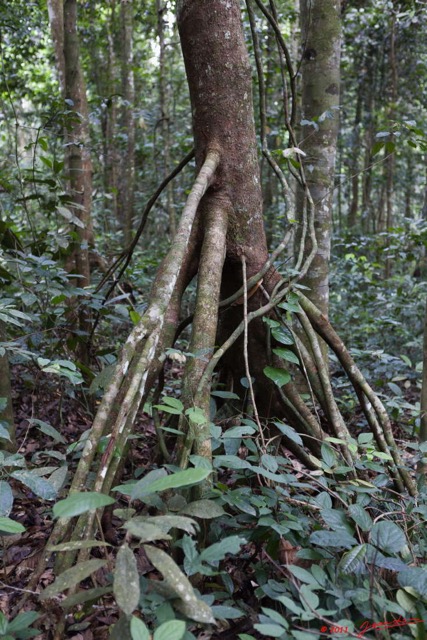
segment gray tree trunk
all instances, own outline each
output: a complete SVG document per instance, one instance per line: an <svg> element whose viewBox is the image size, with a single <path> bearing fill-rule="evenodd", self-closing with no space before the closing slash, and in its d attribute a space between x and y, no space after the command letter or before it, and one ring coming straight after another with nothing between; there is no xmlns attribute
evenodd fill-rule
<svg viewBox="0 0 427 640"><path fill-rule="evenodd" d="M303 126L301 148L306 154L304 161L307 182L315 205L315 224L318 247L317 254L303 283L310 288L309 297L323 313L327 314L329 297L329 270L332 198L333 194L337 136L339 123L340 61L341 33L340 4L339 0L301 0L301 24L303 49L301 70L302 76L302 119L310 123L314 121L316 125L307 124ZM296 240L298 244L302 234L296 233ZM305 251L310 252L310 245Z"/></svg>

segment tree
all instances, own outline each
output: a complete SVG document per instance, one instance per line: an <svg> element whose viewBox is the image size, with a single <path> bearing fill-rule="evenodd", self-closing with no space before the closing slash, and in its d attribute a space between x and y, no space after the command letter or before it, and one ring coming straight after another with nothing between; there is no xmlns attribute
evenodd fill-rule
<svg viewBox="0 0 427 640"><path fill-rule="evenodd" d="M192 334L183 382L181 430L186 433L172 460L186 468L191 453L210 459L210 392L216 365L224 382L226 375L233 389L241 398L247 385L263 453L268 450L263 419L269 416L285 417L304 439L286 438L286 443L310 469L316 464L304 448L317 454L328 433L338 439L339 449L353 479L359 472L357 447L350 447L350 434L335 399L319 343L320 336L334 351L356 392L362 410L381 452L389 462L389 471L398 489L416 493L414 482L401 461L387 413L330 324L323 309L319 310L301 291L298 281L305 276L317 251L314 216L320 198L313 186L304 183L307 202L306 234L299 252L303 257L296 272L288 271L283 279L273 263L287 243L282 241L269 259L263 225L262 198L252 100L251 70L245 43L238 0L181 0L178 4L178 24L191 98L197 175L184 208L173 243L158 271L147 307L125 343L85 443L69 492L83 491L89 487L95 492L109 494L140 408L154 387L161 392L160 373L178 332L181 299L188 284L197 273L197 296L192 322ZM310 380L312 407L303 401L282 361L297 362ZM89 536L96 518L93 512L80 518L71 535L74 540ZM310 350L293 335L287 315L296 314L305 333ZM59 519L49 541L53 545L66 535L70 522ZM108 435L108 446L97 461L95 478L90 475L100 439ZM327 149L327 167L331 167L332 150ZM310 240L310 251L304 251L304 240ZM292 347L292 351L277 346L282 342ZM275 353L264 346L272 340ZM89 553L83 549L80 560ZM68 557L62 568L73 560ZM322 420L316 407L322 409Z"/></svg>
<svg viewBox="0 0 427 640"><path fill-rule="evenodd" d="M341 4L338 0L322 0L314 2L310 0L301 0L301 40L303 44L301 72L302 76L302 113L303 123L301 148L306 155L304 162L306 178L315 207L315 224L318 248L314 259L303 283L310 287L309 298L327 315L328 309L329 285L328 281L332 219L332 203L335 180L335 163L337 139L339 124L341 24L340 16ZM296 236L298 249L301 239L301 231ZM307 203L302 201L299 206L306 207ZM306 250L310 251L309 242Z"/></svg>

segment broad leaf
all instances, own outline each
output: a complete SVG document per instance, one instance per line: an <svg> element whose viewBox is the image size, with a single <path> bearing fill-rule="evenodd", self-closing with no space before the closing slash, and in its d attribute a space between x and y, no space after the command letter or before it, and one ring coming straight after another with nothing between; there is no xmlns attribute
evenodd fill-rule
<svg viewBox="0 0 427 640"><path fill-rule="evenodd" d="M412 587L419 595L423 597L427 597L427 569L418 567L409 567L398 574L398 580L399 584L403 587Z"/></svg>
<svg viewBox="0 0 427 640"><path fill-rule="evenodd" d="M288 383L291 379L291 375L285 370L269 366L264 368L264 374L270 379L279 387L281 387Z"/></svg>
<svg viewBox="0 0 427 640"><path fill-rule="evenodd" d="M361 565L366 554L367 548L367 544L363 544L355 547L349 551L344 553L339 563L338 564L338 568L342 573L347 574L354 573Z"/></svg>
<svg viewBox="0 0 427 640"><path fill-rule="evenodd" d="M76 585L107 564L107 560L90 560L79 564L65 571L56 578L55 582L44 589L39 596L42 600L50 598Z"/></svg>
<svg viewBox="0 0 427 640"><path fill-rule="evenodd" d="M146 518L142 517L134 518L133 521L137 520L140 522L144 520L154 525L166 534L173 528L178 528L193 536L199 530L199 526L197 522L188 517L179 515L171 515L154 516L150 516Z"/></svg>
<svg viewBox="0 0 427 640"><path fill-rule="evenodd" d="M17 534L25 532L25 527L19 523L7 517L0 517L0 534Z"/></svg>
<svg viewBox="0 0 427 640"><path fill-rule="evenodd" d="M356 539L344 530L340 530L339 532L333 531L319 530L321 531L316 531L311 534L309 539L311 543L324 547L328 547L337 548L342 547L347 548L351 548L357 544Z"/></svg>
<svg viewBox="0 0 427 640"><path fill-rule="evenodd" d="M359 504L351 504L348 509L349 514L356 524L365 532L371 530L373 524L370 516L366 509L365 509Z"/></svg>
<svg viewBox="0 0 427 640"><path fill-rule="evenodd" d="M71 608L78 605L91 602L95 602L108 593L112 592L111 586L96 588L80 591L69 596L64 600L59 603L62 608Z"/></svg>
<svg viewBox="0 0 427 640"><path fill-rule="evenodd" d="M176 620L170 620L160 625L156 630L153 637L153 640L182 640L185 634L186 630L186 624L184 621Z"/></svg>
<svg viewBox="0 0 427 640"><path fill-rule="evenodd" d="M57 495L55 488L46 480L26 470L21 470L19 471L15 471L10 475L14 478L18 480L26 486L36 495L46 500L54 500Z"/></svg>
<svg viewBox="0 0 427 640"><path fill-rule="evenodd" d="M0 517L7 517L10 513L12 509L14 499L12 491L10 486L8 482L2 480L0 483Z"/></svg>
<svg viewBox="0 0 427 640"><path fill-rule="evenodd" d="M210 608L204 601L198 599L191 584L188 579L170 556L163 551L152 546L144 545L144 548L151 563L162 573L166 586L170 588L180 601L174 604L190 618L196 622L207 623L214 623L214 617Z"/></svg>
<svg viewBox="0 0 427 640"><path fill-rule="evenodd" d="M276 348L271 351L282 359L288 361L297 365L299 365L299 360L298 356L288 349L282 348Z"/></svg>
<svg viewBox="0 0 427 640"><path fill-rule="evenodd" d="M135 555L126 543L119 549L117 556L113 582L113 591L118 606L128 617L138 606L140 595L140 590L139 577Z"/></svg>
<svg viewBox="0 0 427 640"><path fill-rule="evenodd" d="M295 430L294 428L281 422L274 422L274 425L287 437L298 445L303 446L303 441L299 434Z"/></svg>
<svg viewBox="0 0 427 640"><path fill-rule="evenodd" d="M400 551L407 545L406 537L404 533L397 524L389 521L381 521L374 524L371 531L370 540L371 543L383 551L392 554Z"/></svg>
<svg viewBox="0 0 427 640"><path fill-rule="evenodd" d="M134 487L131 494L131 499L139 499L152 493L159 492L175 488L180 488L185 486L189 486L200 483L208 477L211 473L210 469L190 468L158 479L143 487L138 482Z"/></svg>
<svg viewBox="0 0 427 640"><path fill-rule="evenodd" d="M151 636L149 631L144 622L138 618L133 615L130 622L130 628L132 640L150 640Z"/></svg>
<svg viewBox="0 0 427 640"><path fill-rule="evenodd" d="M222 507L215 502L207 499L203 499L201 500L192 502L179 511L180 513L199 518L204 519L211 519L222 516L225 513Z"/></svg>
<svg viewBox="0 0 427 640"><path fill-rule="evenodd" d="M200 555L200 560L208 563L209 564L215 564L225 558L226 554L237 554L239 551L241 546L246 543L246 539L236 536L229 536L203 550Z"/></svg>
<svg viewBox="0 0 427 640"><path fill-rule="evenodd" d="M145 543L160 540L171 540L172 538L165 531L149 521L142 517L140 518L135 518L127 522L122 526L132 535L140 539L141 542Z"/></svg>
<svg viewBox="0 0 427 640"><path fill-rule="evenodd" d="M53 515L58 518L69 518L115 503L114 499L104 494L95 492L77 492L72 494L65 499L60 501L53 506Z"/></svg>

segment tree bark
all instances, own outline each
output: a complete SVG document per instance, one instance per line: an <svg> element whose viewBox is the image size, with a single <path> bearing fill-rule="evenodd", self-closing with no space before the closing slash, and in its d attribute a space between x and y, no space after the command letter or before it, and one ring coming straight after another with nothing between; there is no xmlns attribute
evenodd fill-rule
<svg viewBox="0 0 427 640"><path fill-rule="evenodd" d="M340 4L339 0L301 0L301 19L302 41L304 45L301 70L302 74L302 117L309 122L315 121L318 129L309 124L303 127L303 140L301 147L307 155L304 161L307 182L315 205L315 224L318 247L317 252L309 271L303 282L311 289L309 297L323 313L327 314L329 299L329 270L332 198L333 194L336 148L339 120L340 62L341 33ZM301 233L296 233L297 247L301 237ZM310 252L309 241L306 248L306 254Z"/></svg>
<svg viewBox="0 0 427 640"><path fill-rule="evenodd" d="M196 163L200 167L208 147L214 145L219 149L221 158L211 190L230 201L232 208L229 223L221 292L222 299L228 297L242 286L241 255L246 257L248 279L257 273L267 260L268 254L263 221L263 206L252 98L251 69L243 33L239 0L231 0L224 4L221 0L182 0L178 4L178 25L189 87L192 108ZM269 413L273 390L262 372L267 363L265 324L259 319L250 324L249 353L253 365L252 374L256 379L260 412L265 416ZM246 375L242 355L242 343L240 339L226 354L221 366L231 374L236 393L245 393L239 381ZM242 304L228 308L220 317L219 343L226 339L243 319ZM279 278L273 268L264 276L264 287L271 291ZM249 312L266 302L258 290L249 300Z"/></svg>
<svg viewBox="0 0 427 640"><path fill-rule="evenodd" d="M163 176L164 178L169 174L170 170L171 140L170 131L169 102L169 96L166 57L166 50L164 14L167 9L164 0L156 0L157 17L158 19L157 30L159 41L159 99L162 139ZM169 223L169 234L172 240L176 232L176 219L172 183L167 186L166 194L167 198L167 211Z"/></svg>
<svg viewBox="0 0 427 640"><path fill-rule="evenodd" d="M121 59L122 95L122 128L126 138L126 143L121 164L122 168L119 185L119 214L122 222L124 246L128 246L132 240L135 172L135 128L134 115L135 91L133 51L133 5L132 0L122 0L120 6L122 41Z"/></svg>

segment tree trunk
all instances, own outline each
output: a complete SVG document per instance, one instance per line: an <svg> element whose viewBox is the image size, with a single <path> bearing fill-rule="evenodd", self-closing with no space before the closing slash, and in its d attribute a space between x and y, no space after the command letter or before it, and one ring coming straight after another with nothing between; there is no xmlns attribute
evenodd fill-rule
<svg viewBox="0 0 427 640"><path fill-rule="evenodd" d="M63 0L47 0L47 4L51 33L55 56L58 79L61 91L63 97L65 97L65 70L64 47L64 26L63 22L64 18Z"/></svg>
<svg viewBox="0 0 427 640"><path fill-rule="evenodd" d="M268 255L263 220L263 206L252 98L251 68L245 43L238 0L232 0L225 4L220 0L183 0L178 5L178 25L191 98L196 159L197 167L201 166L208 147L214 145L219 149L221 160L211 190L230 201L233 210L229 223L221 292L222 298L227 298L242 286L241 256L246 258L248 279L257 273L267 260ZM261 412L266 416L270 410L272 391L262 371L267 364L265 324L256 320L250 325L249 348L252 373L256 380ZM246 375L242 355L242 341L238 340L225 356L222 367L231 373L236 393L245 393L239 381ZM227 338L242 319L242 305L231 307L222 313L220 319L219 342ZM264 278L264 287L271 292L279 277L271 271ZM249 299L249 312L265 302L260 291Z"/></svg>
<svg viewBox="0 0 427 640"><path fill-rule="evenodd" d="M303 140L301 147L306 155L304 162L306 178L315 207L315 224L318 247L316 255L309 271L303 282L310 288L309 297L323 313L327 314L329 298L329 270L332 196L333 194L336 148L339 120L338 114L340 82L340 57L341 35L340 4L339 0L301 0L301 26L304 49L302 59L302 114L303 120L316 123L315 128L309 124L303 127ZM301 233L296 233L297 247L301 239ZM305 254L310 252L309 242Z"/></svg>
<svg viewBox="0 0 427 640"><path fill-rule="evenodd" d="M170 172L170 159L171 143L170 128L169 105L169 97L167 70L166 59L166 45L164 29L164 14L167 8L164 0L156 0L156 5L158 21L157 28L159 43L159 99L162 139L163 175L164 179ZM175 208L172 183L169 183L166 190L167 202L167 211L169 223L169 234L172 240L176 232L176 223Z"/></svg>
<svg viewBox="0 0 427 640"><path fill-rule="evenodd" d="M122 90L122 128L125 135L126 143L121 164L122 168L119 185L119 215L122 222L124 246L128 246L132 240L135 172L135 131L134 112L135 94L133 50L133 5L132 0L121 0L120 10L122 35L121 64Z"/></svg>

